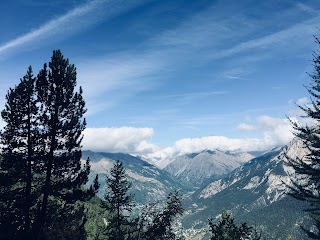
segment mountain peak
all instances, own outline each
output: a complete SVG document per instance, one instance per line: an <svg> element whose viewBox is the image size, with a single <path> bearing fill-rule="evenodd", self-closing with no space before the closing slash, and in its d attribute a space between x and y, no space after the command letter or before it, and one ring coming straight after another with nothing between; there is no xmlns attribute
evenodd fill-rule
<svg viewBox="0 0 320 240"><path fill-rule="evenodd" d="M181 156L177 157L167 165L164 169L165 170L179 179L183 181L188 182L193 185L198 187L212 179L230 172L244 163L253 158L253 156L248 153L226 153L222 151L218 150L205 150L199 153L188 154Z"/></svg>

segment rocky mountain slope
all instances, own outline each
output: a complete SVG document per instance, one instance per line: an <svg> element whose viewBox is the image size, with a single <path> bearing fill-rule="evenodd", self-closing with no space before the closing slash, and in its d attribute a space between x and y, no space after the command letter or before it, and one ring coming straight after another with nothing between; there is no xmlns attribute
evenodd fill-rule
<svg viewBox="0 0 320 240"><path fill-rule="evenodd" d="M101 187L98 195L103 196L105 184L104 178L113 165L114 160L119 160L123 162L130 180L133 184L133 190L139 203L163 199L172 189L182 189L186 194L188 190L182 183L189 182L204 182L215 177L210 183L192 193L187 193L184 204L185 212L181 220L186 239L208 239L208 218L217 217L223 209L231 211L237 222L245 222L262 230L269 239L285 239L290 233L297 239L307 239L300 229L300 225L311 226L310 220L303 210L308 205L287 195L288 189L286 184L290 184L290 177L294 176L293 170L284 164L288 156L294 158L305 156L305 150L300 142L295 139L286 147L275 149L246 162L246 159L252 157L252 154L238 155L217 151L206 151L181 157L167 166L166 171L161 170L137 157L126 154L116 153L96 153L88 151L83 151L83 159L90 157L92 166L91 181L97 172L100 176ZM178 180L167 172L171 171ZM210 172L212 167L216 171Z"/></svg>
<svg viewBox="0 0 320 240"><path fill-rule="evenodd" d="M186 202L187 212L183 220L185 228L189 229L189 236L195 235L189 239L191 239L198 235L204 234L207 227L207 219L218 216L223 209L230 210L238 221L244 221L254 226L259 226L267 233L270 239L284 239L289 234L295 235L297 240L306 238L301 231L299 226L304 222L308 223L308 219L302 211L306 207L305 203L295 200L287 195L288 189L285 184L290 184L290 180L289 176L293 174L293 170L285 165L286 156L292 157L303 156L305 151L302 147L301 142L294 140L287 146L281 149L277 149L251 160L235 170L229 175L210 183L210 184L194 193Z"/></svg>
<svg viewBox="0 0 320 240"><path fill-rule="evenodd" d="M120 160L124 166L129 179L132 183L132 191L135 195L136 202L143 205L149 201L157 201L165 198L169 192L175 189L179 189L183 192L186 192L186 187L181 183L175 179L168 173L142 160L138 157L135 157L128 154L118 153L106 153L100 152L98 153L90 151L83 151L82 155L83 163L88 157L90 158L91 170L89 178L89 183L92 182L96 174L99 174L100 189L98 194L102 199L105 192L106 184L105 177L113 166L113 164L116 160Z"/></svg>
<svg viewBox="0 0 320 240"><path fill-rule="evenodd" d="M218 177L229 173L236 168L240 166L254 157L251 153L241 153L225 152L217 150L213 151L208 150L198 153L194 153L180 156L175 159L163 169L168 172L182 181L191 184L192 186L199 187L205 184Z"/></svg>

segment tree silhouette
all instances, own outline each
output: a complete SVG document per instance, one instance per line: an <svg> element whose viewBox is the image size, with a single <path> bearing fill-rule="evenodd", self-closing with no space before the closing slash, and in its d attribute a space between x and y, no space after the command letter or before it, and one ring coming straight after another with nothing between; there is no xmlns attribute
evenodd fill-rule
<svg viewBox="0 0 320 240"><path fill-rule="evenodd" d="M89 158L82 167L81 160L81 149L82 133L86 124L83 116L86 111L85 103L82 97L82 88L75 92L76 82L76 68L65 59L60 50L55 50L48 68L46 64L35 79L30 66L26 75L14 89L10 89L6 97L7 102L1 115L6 125L1 133L2 157L0 161L0 239L49 239L57 226L58 219L67 219L71 221L59 226L61 231L69 226L82 232L85 218L76 213L83 212L82 207L77 206L76 202L87 200L94 196L99 186L96 180L94 185L87 189L83 187L87 182L90 171Z"/></svg>
<svg viewBox="0 0 320 240"><path fill-rule="evenodd" d="M291 121L294 130L294 134L302 141L304 146L307 150L307 155L302 158L293 158L287 157L288 161L288 165L294 169L296 174L295 178L291 178L292 185L289 186L291 190L290 195L298 199L310 202L310 208L307 210L314 221L317 232L309 231L303 227L304 230L310 238L316 239L320 239L320 123L320 59L319 50L313 54L313 62L314 72L308 75L311 77L312 81L306 88L311 96L311 106L297 106L305 113L304 117L310 118L316 123L310 126L303 126L297 122ZM320 44L319 38L315 37L316 43Z"/></svg>
<svg viewBox="0 0 320 240"><path fill-rule="evenodd" d="M34 204L39 194L37 192L37 182L39 182L39 172L36 166L38 162L37 156L40 150L40 137L38 129L38 112L37 101L35 93L35 79L30 65L27 73L16 87L9 90L6 96L7 102L4 109L1 113L3 120L7 123L1 133L2 157L0 164L0 237L13 239L22 237L30 238L31 221L34 221L35 213Z"/></svg>

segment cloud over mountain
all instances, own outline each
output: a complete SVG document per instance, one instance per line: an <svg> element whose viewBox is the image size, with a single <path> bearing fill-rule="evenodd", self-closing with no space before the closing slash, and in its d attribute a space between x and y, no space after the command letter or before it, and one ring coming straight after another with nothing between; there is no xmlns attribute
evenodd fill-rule
<svg viewBox="0 0 320 240"><path fill-rule="evenodd" d="M85 129L84 134L83 145L85 150L99 151L110 152L119 152L135 154L144 154L149 153L155 151L156 146L150 143L150 140L154 132L152 128L143 128L123 127L118 128L89 128Z"/></svg>
<svg viewBox="0 0 320 240"><path fill-rule="evenodd" d="M148 159L157 160L161 160L185 154L200 152L204 150L239 151L259 151L268 150L275 146L281 146L287 144L293 137L291 124L288 119L274 118L265 115L258 117L252 125L242 123L237 128L241 130L259 131L262 137L250 138L231 138L223 136L207 136L195 138L184 138L177 141L171 146L165 147L156 145L152 143L152 138L155 133L152 128L136 128L132 127L106 128L87 128L84 132L84 136L83 145L86 150L110 152L123 152L142 156Z"/></svg>

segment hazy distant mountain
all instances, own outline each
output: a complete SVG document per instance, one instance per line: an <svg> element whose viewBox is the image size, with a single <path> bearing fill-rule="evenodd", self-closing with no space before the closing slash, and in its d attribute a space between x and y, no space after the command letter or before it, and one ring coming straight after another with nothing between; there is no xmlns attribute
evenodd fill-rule
<svg viewBox="0 0 320 240"><path fill-rule="evenodd" d="M189 183L197 187L201 186L209 181L218 177L229 173L236 168L255 157L251 154L247 153L241 153L225 152L217 150L213 151L208 150L198 153L194 153L180 156L175 159L163 169L176 177L180 180L184 182Z"/></svg>
<svg viewBox="0 0 320 240"><path fill-rule="evenodd" d="M306 207L303 202L298 201L286 195L287 188L283 182L289 183L289 175L293 173L292 169L284 165L285 158L286 154L291 157L302 156L304 151L299 141L294 140L287 146L281 149L276 149L259 157L253 159L235 170L227 176L213 182L196 192L187 200L188 210L184 218L184 222L185 228L190 228L189 231L194 234L200 233L202 227L207 228L207 219L211 217L216 217L223 209L230 210L238 221L244 221L255 226L262 226L270 235L269 237L275 239L284 239L289 233L295 235L299 239L303 239L306 237L301 233L299 225L303 222L307 221L302 209Z"/></svg>
<svg viewBox="0 0 320 240"><path fill-rule="evenodd" d="M98 153L90 151L83 151L82 156L83 161L89 157L91 161L91 165L90 182L92 182L95 175L99 173L99 181L101 185L98 195L103 198L105 190L105 183L106 185L105 177L109 172L116 160L120 160L124 166L129 179L132 183L132 191L135 195L136 203L145 203L149 201L156 201L165 198L169 192L175 189L186 190L185 186L176 180L168 173L142 160L138 157L135 157L128 154L118 153L106 153L100 152Z"/></svg>

